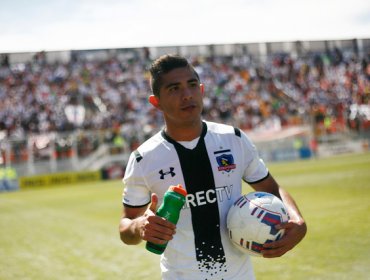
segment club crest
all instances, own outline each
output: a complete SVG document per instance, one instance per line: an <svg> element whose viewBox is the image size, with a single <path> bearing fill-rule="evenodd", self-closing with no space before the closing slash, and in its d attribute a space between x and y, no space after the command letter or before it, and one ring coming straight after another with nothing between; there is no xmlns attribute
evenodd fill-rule
<svg viewBox="0 0 370 280"><path fill-rule="evenodd" d="M217 156L216 155L216 159L218 164L218 171L222 171L229 172L237 167L235 166L233 155L231 154L222 153L221 155ZM229 151L230 153L230 150L226 150ZM216 151L215 154L217 153Z"/></svg>

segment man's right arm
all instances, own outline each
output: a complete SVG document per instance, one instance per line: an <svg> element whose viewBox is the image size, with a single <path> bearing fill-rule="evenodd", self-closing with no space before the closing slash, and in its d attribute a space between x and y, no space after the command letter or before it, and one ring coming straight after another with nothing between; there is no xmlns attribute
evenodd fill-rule
<svg viewBox="0 0 370 280"><path fill-rule="evenodd" d="M123 214L119 226L120 237L123 242L128 245L134 245L140 243L142 239L141 234L140 228L143 223L143 215L148 206L137 208L133 208L125 206L123 208Z"/></svg>
<svg viewBox="0 0 370 280"><path fill-rule="evenodd" d="M131 207L124 205L123 210L123 214L119 226L120 237L123 242L128 245L134 245L139 244L143 240L149 241L156 244L164 244L173 238L176 226L163 218L155 215L158 201L158 198L156 194L152 194L150 206L136 207Z"/></svg>

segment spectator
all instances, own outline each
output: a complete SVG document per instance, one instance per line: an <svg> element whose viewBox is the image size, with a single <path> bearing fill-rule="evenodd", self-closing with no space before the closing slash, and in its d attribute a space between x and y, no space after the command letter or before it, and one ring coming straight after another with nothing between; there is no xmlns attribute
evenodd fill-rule
<svg viewBox="0 0 370 280"><path fill-rule="evenodd" d="M369 82L370 68L367 58L360 60L357 55L335 49L324 54L316 53L294 59L287 54L273 55L267 59L266 63L258 63L246 55L239 57L192 57L192 61L207 89L203 114L208 119L238 126L244 129L259 129L268 127L272 124L283 126L309 123L312 117L316 130L320 133L327 131L343 131L353 126L348 115L351 104L368 106L370 87ZM69 63L47 63L45 52L38 53L30 63L10 65L7 56L3 57L0 69L0 130L5 130L8 137L21 138L30 133L64 132L72 130L76 127L69 121L65 109L71 104L85 107L86 112L80 129L103 129L120 126L124 137L131 146L130 138L136 143L138 137L148 138L163 125L163 120L147 103L146 95L149 90L146 66L150 61L150 54L147 48L143 55L138 54L133 57L112 57L104 61L82 59L76 52ZM357 119L363 123L370 121L363 118ZM150 124L145 127L145 133L137 133L143 130L144 124Z"/></svg>

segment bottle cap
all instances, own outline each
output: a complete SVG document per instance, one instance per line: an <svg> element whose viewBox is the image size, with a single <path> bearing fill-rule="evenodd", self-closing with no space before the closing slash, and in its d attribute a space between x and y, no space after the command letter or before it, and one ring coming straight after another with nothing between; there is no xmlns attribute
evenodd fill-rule
<svg viewBox="0 0 370 280"><path fill-rule="evenodd" d="M176 186L170 186L169 189L170 190L178 193L184 196L188 195L187 194L187 192L180 184Z"/></svg>

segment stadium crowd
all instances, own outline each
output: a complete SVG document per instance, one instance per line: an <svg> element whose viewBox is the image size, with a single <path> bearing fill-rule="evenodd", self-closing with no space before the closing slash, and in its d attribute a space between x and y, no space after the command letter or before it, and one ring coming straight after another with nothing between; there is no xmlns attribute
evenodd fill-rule
<svg viewBox="0 0 370 280"><path fill-rule="evenodd" d="M288 54L275 54L262 63L247 55L236 57L190 57L198 72L206 88L204 115L206 119L232 124L246 130L268 129L307 123L314 123L318 133L329 133L350 128L360 130L370 121L369 103L370 85L370 65L369 57L359 59L354 52L345 52L335 49L326 53L314 54L295 58ZM123 137L134 147L140 132L144 132L144 139L160 129L163 121L157 111L146 101L150 91L147 69L151 61L150 54L137 56L133 59L122 59L114 56L107 60L88 60L75 56L67 63L47 63L44 53L40 53L31 61L24 64L10 65L5 56L0 66L0 129L10 138L24 138L30 133L65 132L77 129L95 130L112 128L115 134ZM365 110L359 110L364 105Z"/></svg>

